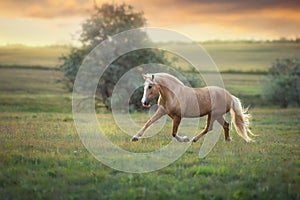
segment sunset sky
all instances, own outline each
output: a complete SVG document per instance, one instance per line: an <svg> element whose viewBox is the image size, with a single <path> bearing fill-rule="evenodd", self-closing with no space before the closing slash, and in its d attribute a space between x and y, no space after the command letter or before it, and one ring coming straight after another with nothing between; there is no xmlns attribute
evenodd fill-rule
<svg viewBox="0 0 300 200"><path fill-rule="evenodd" d="M144 11L146 17L148 21L148 26L152 26L171 29L182 33L197 41L213 40L217 39L222 40L251 39L259 40L272 39L277 39L281 37L292 38L300 37L300 0L262 0L258 1L248 0L173 0L148 0L144 1L140 0L96 0L97 4L108 3L125 3L133 5L136 11ZM93 7L94 0L4 0L0 2L0 45L13 44L40 45L63 44L71 44L75 42L76 34L80 29L80 24L89 17Z"/></svg>

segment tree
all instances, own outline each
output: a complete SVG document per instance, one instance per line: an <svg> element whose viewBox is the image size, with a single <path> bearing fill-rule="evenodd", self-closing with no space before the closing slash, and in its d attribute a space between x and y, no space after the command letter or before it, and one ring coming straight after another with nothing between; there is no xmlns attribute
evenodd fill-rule
<svg viewBox="0 0 300 200"><path fill-rule="evenodd" d="M269 76L266 84L264 90L263 96L265 101L273 103L278 104L282 107L286 108L290 105L296 105L300 106L300 64L299 59L295 58L286 58L284 59L276 59L272 65L268 72Z"/></svg>
<svg viewBox="0 0 300 200"><path fill-rule="evenodd" d="M83 60L88 53L101 42L120 32L135 28L137 28L145 26L146 22L143 12L138 12L134 11L132 6L125 4L118 5L112 4L104 4L100 7L94 5L94 14L82 24L82 28L79 40L81 47L72 49L69 55L62 57L63 63L61 67L64 73L66 86L71 90L78 70ZM134 51L120 57L112 63L103 75L101 80L99 82L97 94L106 107L110 109L110 98L114 86L122 75L124 74L133 67L147 63L159 63L166 64L168 63L164 56L163 52L158 50L144 49L145 50ZM140 104L140 97L142 94L141 88L131 99L132 108L137 109Z"/></svg>

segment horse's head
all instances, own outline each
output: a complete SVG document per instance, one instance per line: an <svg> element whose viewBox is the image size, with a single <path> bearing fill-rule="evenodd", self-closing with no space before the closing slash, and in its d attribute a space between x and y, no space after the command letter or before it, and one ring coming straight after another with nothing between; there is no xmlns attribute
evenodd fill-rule
<svg viewBox="0 0 300 200"><path fill-rule="evenodd" d="M155 78L153 74L145 74L147 75L143 75L145 81L144 86L144 91L143 96L141 102L144 107L150 107L150 100L154 98L158 93L159 92L158 85L155 83L154 78Z"/></svg>

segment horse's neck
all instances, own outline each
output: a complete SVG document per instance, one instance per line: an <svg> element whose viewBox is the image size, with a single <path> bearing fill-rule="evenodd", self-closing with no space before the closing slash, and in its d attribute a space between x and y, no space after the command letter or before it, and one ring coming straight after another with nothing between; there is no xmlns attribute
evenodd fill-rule
<svg viewBox="0 0 300 200"><path fill-rule="evenodd" d="M173 96L177 94L184 86L184 85L180 83L179 84L177 80L170 78L166 78L162 79L163 78L159 79L160 90L160 94L162 97L163 98L173 98Z"/></svg>

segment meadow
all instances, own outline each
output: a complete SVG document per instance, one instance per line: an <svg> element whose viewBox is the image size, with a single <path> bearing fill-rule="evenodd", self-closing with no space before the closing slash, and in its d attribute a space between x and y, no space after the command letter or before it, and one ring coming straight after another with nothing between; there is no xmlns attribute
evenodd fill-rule
<svg viewBox="0 0 300 200"><path fill-rule="evenodd" d="M57 68L59 64L59 57L66 54L70 51L70 47L57 45L58 46L46 46L38 47L40 46L33 47L21 45L8 45L6 46L0 46L0 62L1 66L13 66L24 67L24 66L48 68Z"/></svg>
<svg viewBox="0 0 300 200"><path fill-rule="evenodd" d="M203 139L198 143L191 145L181 158L170 165L160 170L148 173L134 174L117 171L106 166L94 158L86 149L82 143L76 131L71 112L71 93L67 92L61 80L63 75L57 68L57 57L49 54L39 64L31 55L31 63L19 60L17 66L12 66L17 63L2 63L6 58L0 56L1 64L5 66L0 69L0 199L7 199L300 199L300 150L299 146L300 136L300 108L280 109L273 105L261 106L260 102L261 88L265 79L265 74L241 73L226 73L222 75L226 88L234 94L240 97L246 105L252 105L249 112L253 115L251 128L253 132L259 136L255 137L256 142L247 144L237 135L235 131L231 130L232 142L225 142L222 135L215 147L205 159L199 159L198 154ZM142 139L136 143L130 142L130 137L122 132L113 121L112 115L105 111L97 116L105 119L103 126L110 139L123 148L137 152L144 152L158 148L167 144L171 139L171 121L167 123L160 133L148 139ZM262 63L271 63L273 59L256 57L252 64L245 58L256 53L243 46L230 47L241 54L245 54L244 59L239 61L237 66L255 66L247 69L249 73L254 70L267 70L267 66L261 67L254 67ZM150 116L146 113L134 113L132 117L137 118L142 126L144 121ZM207 44L213 49L207 51L217 52L221 52L224 44L220 44L219 48L212 46L218 44ZM224 67L224 71L241 69ZM45 68L33 68L37 65L46 66ZM237 56L232 62L243 57ZM281 55L279 49L277 53L271 55ZM53 63L48 66L42 62ZM198 129L203 128L203 122ZM35 56L39 57L38 50Z"/></svg>
<svg viewBox="0 0 300 200"><path fill-rule="evenodd" d="M296 42L255 42L245 41L235 42L225 41L223 42L203 42L197 43L208 53L215 63L221 72L249 72L253 73L257 72L259 73L266 72L271 65L274 60L279 58L294 57L300 57L300 43ZM169 44L165 44L166 47L172 47L179 48L185 51L190 53L190 56L197 58L196 59L200 56L196 52L190 50L190 45L173 43ZM184 69L184 66L179 66Z"/></svg>

